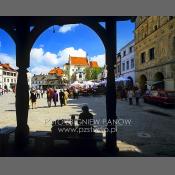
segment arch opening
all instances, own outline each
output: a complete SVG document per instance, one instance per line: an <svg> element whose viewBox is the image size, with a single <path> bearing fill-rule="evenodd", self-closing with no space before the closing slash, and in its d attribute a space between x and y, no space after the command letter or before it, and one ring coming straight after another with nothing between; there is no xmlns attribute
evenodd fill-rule
<svg viewBox="0 0 175 175"><path fill-rule="evenodd" d="M61 27L55 26L53 31L53 26L51 26L45 30L39 35L37 40L33 43L33 47L30 54L31 66L29 70L31 71L33 75L37 75L37 72L42 75L39 77L50 75L51 70L57 68L61 68L64 72L64 64L68 63L69 59L69 56L76 56L76 53L80 57L87 57L89 62L94 60L98 61L102 58L105 64L105 53L104 55L105 49L103 43L100 39L98 35L92 29L87 26L83 24L79 24L80 29L85 27L85 31L88 31L90 36L89 40L84 41L81 34L77 35L76 42L83 43L81 48L77 46L72 39L75 33L75 31L66 34L70 37L70 41L65 44L61 41L68 39L65 33L60 33L58 32ZM53 119L52 116L45 115L43 120L45 121L47 126L42 128L43 121L38 120L37 125L32 122L33 117L37 118L33 115L32 109L29 113L29 120L28 124L29 124L31 130L51 130L51 121L60 118L61 116L58 115L58 111L65 114L63 117L69 117L73 113L80 113L81 108L84 103L88 104L90 109L94 115L98 115L94 108L94 104L89 103L86 99L82 99L84 100L76 103L78 111L76 111L72 108L73 111L65 113L64 106L61 109L58 101L58 108L50 108L49 110L52 111ZM45 85L47 84L42 85L42 79L40 79L40 84L33 87L36 89L45 90L49 87L56 89L58 93L62 89L67 88L64 86L59 86ZM46 95L45 91L44 98L46 99L39 99L38 102L42 100L41 104L38 104L38 110L48 110ZM98 42L98 43L104 52L98 55L93 55L96 50L95 45L93 45L93 42ZM41 44L43 39L47 39L47 43L42 46ZM78 68L73 68L82 75L82 72ZM87 48L87 42L92 51L92 54ZM38 70L36 71L33 67L36 63ZM48 38L48 33L50 33L53 37ZM69 101L71 107L73 100ZM32 58L37 55L39 57ZM43 66L42 60L45 64ZM55 38L53 40L50 38ZM101 66L99 61L99 66ZM82 76L77 77L82 78ZM55 43L52 42L55 41ZM53 101L52 104L53 107ZM35 30L37 29L32 29Z"/></svg>
<svg viewBox="0 0 175 175"><path fill-rule="evenodd" d="M130 76L126 77L130 80L129 82L129 86L132 88L134 85L133 78Z"/></svg>
<svg viewBox="0 0 175 175"><path fill-rule="evenodd" d="M139 80L139 84L142 91L145 91L147 88L147 78L144 74L140 76Z"/></svg>
<svg viewBox="0 0 175 175"><path fill-rule="evenodd" d="M9 126L16 127L16 122L15 117L13 118L11 117L16 115L15 112L15 91L17 83L17 76L18 76L16 64L16 47L14 39L10 33L8 31L1 27L0 30L0 117L0 128L6 127Z"/></svg>
<svg viewBox="0 0 175 175"><path fill-rule="evenodd" d="M162 72L157 72L154 76L154 88L156 89L160 89L164 90L164 76Z"/></svg>

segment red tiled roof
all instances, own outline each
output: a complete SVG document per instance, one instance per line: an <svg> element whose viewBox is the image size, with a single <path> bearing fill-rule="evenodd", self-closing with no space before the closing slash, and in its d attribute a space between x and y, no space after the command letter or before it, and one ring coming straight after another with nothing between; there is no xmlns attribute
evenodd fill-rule
<svg viewBox="0 0 175 175"><path fill-rule="evenodd" d="M50 70L49 74L57 74L59 76L63 76L64 73L63 70L58 67L56 68L55 68L51 70Z"/></svg>
<svg viewBox="0 0 175 175"><path fill-rule="evenodd" d="M73 65L79 65L88 66L89 64L88 63L88 59L85 57L70 57L70 64Z"/></svg>
<svg viewBox="0 0 175 175"><path fill-rule="evenodd" d="M9 65L11 64L6 63L4 64L0 64L0 67L1 65L3 69L10 71L15 71L16 73L16 70Z"/></svg>
<svg viewBox="0 0 175 175"><path fill-rule="evenodd" d="M97 61L90 61L90 67L93 68L98 68L99 67Z"/></svg>

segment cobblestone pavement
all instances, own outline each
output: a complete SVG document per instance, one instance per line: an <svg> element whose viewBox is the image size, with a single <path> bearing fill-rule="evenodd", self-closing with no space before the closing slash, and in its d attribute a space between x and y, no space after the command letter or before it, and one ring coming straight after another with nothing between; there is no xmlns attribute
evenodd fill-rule
<svg viewBox="0 0 175 175"><path fill-rule="evenodd" d="M118 145L121 152L130 151L136 152L148 156L175 156L175 109L168 109L146 104L144 104L142 100L139 106L135 106L135 102L132 106L128 105L128 102L124 100L117 100L117 115L120 122L118 122ZM51 121L58 119L70 119L70 114L80 114L82 105L87 104L93 114L95 119L106 119L105 102L105 96L98 96L96 97L80 97L78 100L70 99L67 106L60 107L60 106L48 108L47 105L46 96L42 99L38 99L37 104L37 109L29 109L28 123L31 131L42 130L50 130L51 126ZM0 128L6 126L16 126L15 95L11 93L0 96ZM126 124L127 121L129 121L130 125Z"/></svg>

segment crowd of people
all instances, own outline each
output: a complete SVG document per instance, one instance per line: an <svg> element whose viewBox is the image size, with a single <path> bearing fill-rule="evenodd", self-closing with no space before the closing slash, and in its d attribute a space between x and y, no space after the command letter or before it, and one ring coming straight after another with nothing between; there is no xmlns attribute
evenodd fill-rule
<svg viewBox="0 0 175 175"><path fill-rule="evenodd" d="M117 97L121 99L122 100L124 99L129 101L129 105L133 105L133 99L135 98L136 105L139 105L139 99L141 98L142 94L142 90L140 88L134 87L124 88L126 87L118 87L117 92Z"/></svg>
<svg viewBox="0 0 175 175"><path fill-rule="evenodd" d="M44 93L46 96L48 107L51 107L52 105L52 101L54 105L54 106L58 106L57 105L59 102L61 107L62 107L66 105L67 105L68 98L73 97L74 99L78 99L79 93L78 89L76 88L71 89L57 90L53 88L49 88L45 90L35 89L31 89L30 94L30 98L32 110L34 108L36 108L37 99L44 98Z"/></svg>
<svg viewBox="0 0 175 175"><path fill-rule="evenodd" d="M57 106L59 102L61 107L67 105L68 98L71 98L78 99L80 94L83 92L82 89L80 89L75 87L71 87L69 88L60 90L52 89L54 88L49 88L45 90L36 89L32 89L30 92L30 97L32 109L37 107L36 106L37 99L43 98L45 93L46 96L48 107L51 107L53 102L54 106ZM128 87L130 88L119 86L116 90L117 94L117 98L128 100L129 104L129 105L133 105L133 101L135 98L135 104L138 105L141 97L143 93L141 89L137 87ZM89 88L90 89L85 89L87 90L91 89Z"/></svg>
<svg viewBox="0 0 175 175"><path fill-rule="evenodd" d="M4 89L0 87L0 96L1 96L9 92L10 92L6 85L5 84Z"/></svg>

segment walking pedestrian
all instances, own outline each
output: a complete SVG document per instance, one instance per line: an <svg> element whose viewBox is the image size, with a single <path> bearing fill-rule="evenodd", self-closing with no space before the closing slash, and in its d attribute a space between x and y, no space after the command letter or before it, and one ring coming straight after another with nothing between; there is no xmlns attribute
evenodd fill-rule
<svg viewBox="0 0 175 175"><path fill-rule="evenodd" d="M35 91L31 91L31 96L30 97L32 106L32 110L34 108L36 108L36 104L37 96Z"/></svg>
<svg viewBox="0 0 175 175"><path fill-rule="evenodd" d="M69 96L69 94L67 90L64 90L64 105L67 105L67 101Z"/></svg>
<svg viewBox="0 0 175 175"><path fill-rule="evenodd" d="M78 88L75 88L75 96L78 100L79 92Z"/></svg>
<svg viewBox="0 0 175 175"><path fill-rule="evenodd" d="M51 103L53 96L53 89L49 88L47 91L47 99L48 107L51 107Z"/></svg>
<svg viewBox="0 0 175 175"><path fill-rule="evenodd" d="M60 102L61 108L64 104L64 96L65 96L63 91L61 89L59 93Z"/></svg>
<svg viewBox="0 0 175 175"><path fill-rule="evenodd" d="M55 107L56 105L56 104L58 101L58 94L56 90L54 90L53 96L53 100Z"/></svg>
<svg viewBox="0 0 175 175"><path fill-rule="evenodd" d="M43 98L44 92L43 88L41 91L41 98Z"/></svg>
<svg viewBox="0 0 175 175"><path fill-rule="evenodd" d="M134 94L132 89L131 88L128 92L129 105L132 105L133 103L133 99L132 101Z"/></svg>
<svg viewBox="0 0 175 175"><path fill-rule="evenodd" d="M141 94L140 88L139 90L138 88L135 92L136 104L137 105L139 105L139 101Z"/></svg>
<svg viewBox="0 0 175 175"><path fill-rule="evenodd" d="M37 97L39 100L40 96L40 90L38 89L36 91Z"/></svg>

